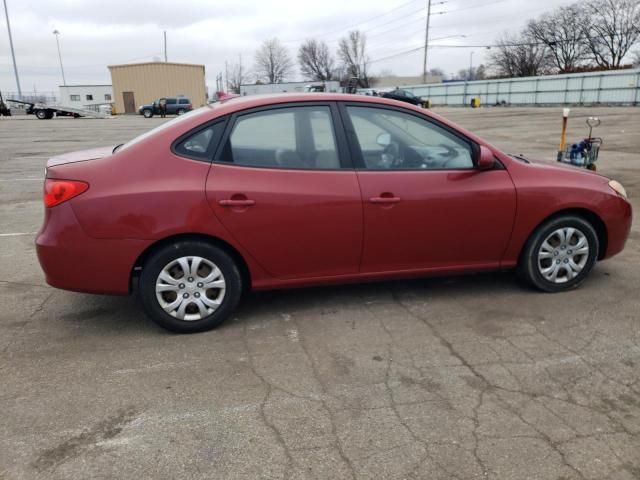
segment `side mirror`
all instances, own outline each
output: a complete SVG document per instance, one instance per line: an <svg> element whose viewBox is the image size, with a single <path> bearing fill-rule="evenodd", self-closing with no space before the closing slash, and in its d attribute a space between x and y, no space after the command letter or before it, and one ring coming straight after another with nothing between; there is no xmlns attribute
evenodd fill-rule
<svg viewBox="0 0 640 480"><path fill-rule="evenodd" d="M478 157L477 166L480 171L493 169L495 165L495 157L492 151L486 146L482 145L480 148L480 152Z"/></svg>
<svg viewBox="0 0 640 480"><path fill-rule="evenodd" d="M380 134L379 134L376 140L377 144L384 147L390 145L391 141L391 135L387 133L382 133Z"/></svg>

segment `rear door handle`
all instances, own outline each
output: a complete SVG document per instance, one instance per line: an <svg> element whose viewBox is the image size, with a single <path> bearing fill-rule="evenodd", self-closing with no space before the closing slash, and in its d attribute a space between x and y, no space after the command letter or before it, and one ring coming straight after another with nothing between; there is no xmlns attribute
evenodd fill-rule
<svg viewBox="0 0 640 480"><path fill-rule="evenodd" d="M224 199L226 200L221 200L219 201L219 205L224 206L234 207L243 206L251 206L255 205L255 201L254 200L246 199Z"/></svg>
<svg viewBox="0 0 640 480"><path fill-rule="evenodd" d="M371 203L378 204L392 204L400 202L402 200L398 197L392 196L383 196L385 197L379 196L381 197L373 197L369 199L370 204Z"/></svg>

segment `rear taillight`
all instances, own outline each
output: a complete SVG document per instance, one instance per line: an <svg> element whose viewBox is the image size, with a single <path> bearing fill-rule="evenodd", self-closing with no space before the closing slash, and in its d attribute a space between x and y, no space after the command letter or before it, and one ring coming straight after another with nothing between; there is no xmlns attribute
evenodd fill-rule
<svg viewBox="0 0 640 480"><path fill-rule="evenodd" d="M88 183L80 181L68 180L46 179L44 186L44 201L45 207L52 207L64 202L86 191L89 187Z"/></svg>

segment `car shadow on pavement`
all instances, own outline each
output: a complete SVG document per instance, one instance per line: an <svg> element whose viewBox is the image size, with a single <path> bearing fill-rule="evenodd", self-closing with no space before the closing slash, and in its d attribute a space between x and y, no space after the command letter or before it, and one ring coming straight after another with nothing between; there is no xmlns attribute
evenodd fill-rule
<svg viewBox="0 0 640 480"><path fill-rule="evenodd" d="M463 275L432 277L416 279L372 282L351 284L258 292L251 292L246 294L237 312L238 317L246 319L259 314L264 314L268 312L292 311L303 313L318 307L327 307L336 306L346 308L398 296L410 295L444 299L449 298L456 302L465 297L521 293L540 293L520 284L513 272L492 272Z"/></svg>
<svg viewBox="0 0 640 480"><path fill-rule="evenodd" d="M255 316L287 311L293 311L303 314L320 306L331 307L338 310L392 295L425 295L458 299L465 296L490 294L494 295L525 291L523 287L518 285L512 273L493 272L461 276L434 277L411 280L388 281L257 292L252 292L245 294L235 314L226 322L219 329L234 328ZM94 295L55 291L52 299L43 306L40 315L45 315L48 323L54 322L58 330L65 330L97 336L149 334L174 335L158 326L146 317L136 295L120 296Z"/></svg>

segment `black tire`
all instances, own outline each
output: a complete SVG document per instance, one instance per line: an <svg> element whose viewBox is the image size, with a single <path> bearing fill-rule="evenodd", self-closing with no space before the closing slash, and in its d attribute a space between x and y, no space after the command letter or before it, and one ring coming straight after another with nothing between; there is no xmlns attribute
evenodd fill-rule
<svg viewBox="0 0 640 480"><path fill-rule="evenodd" d="M181 109L177 110L177 115L183 115L185 113L185 109Z"/></svg>
<svg viewBox="0 0 640 480"><path fill-rule="evenodd" d="M237 264L224 250L204 241L188 240L177 242L160 248L151 255L144 264L139 283L138 293L145 312L149 318L161 326L171 331L179 333L191 333L200 332L212 329L223 323L235 309L241 297L243 287L242 276ZM162 270L172 261L186 256L198 256L213 263L222 273L226 285L226 289L221 302L217 309L209 315L197 320L182 320L168 313L162 308L156 295L156 282Z"/></svg>
<svg viewBox="0 0 640 480"><path fill-rule="evenodd" d="M599 244L597 233L591 224L582 217L573 215L562 215L549 220L536 229L526 243L520 258L518 269L518 273L521 279L536 288L545 292L554 293L569 290L577 287L586 279L596 262L598 256ZM539 269L538 254L545 239L555 231L562 228L574 228L585 236L588 246L588 254L585 255L586 259L581 271L576 276L561 283L556 283L545 278ZM564 252L558 244L559 255L561 259ZM565 270L564 276L568 277ZM557 255L554 250L553 255Z"/></svg>
<svg viewBox="0 0 640 480"><path fill-rule="evenodd" d="M152 118L153 116L153 111L150 109L144 109L143 112L143 116L146 118Z"/></svg>
<svg viewBox="0 0 640 480"><path fill-rule="evenodd" d="M48 119L50 118L47 111L43 109L36 109L34 113L37 118L41 120Z"/></svg>

